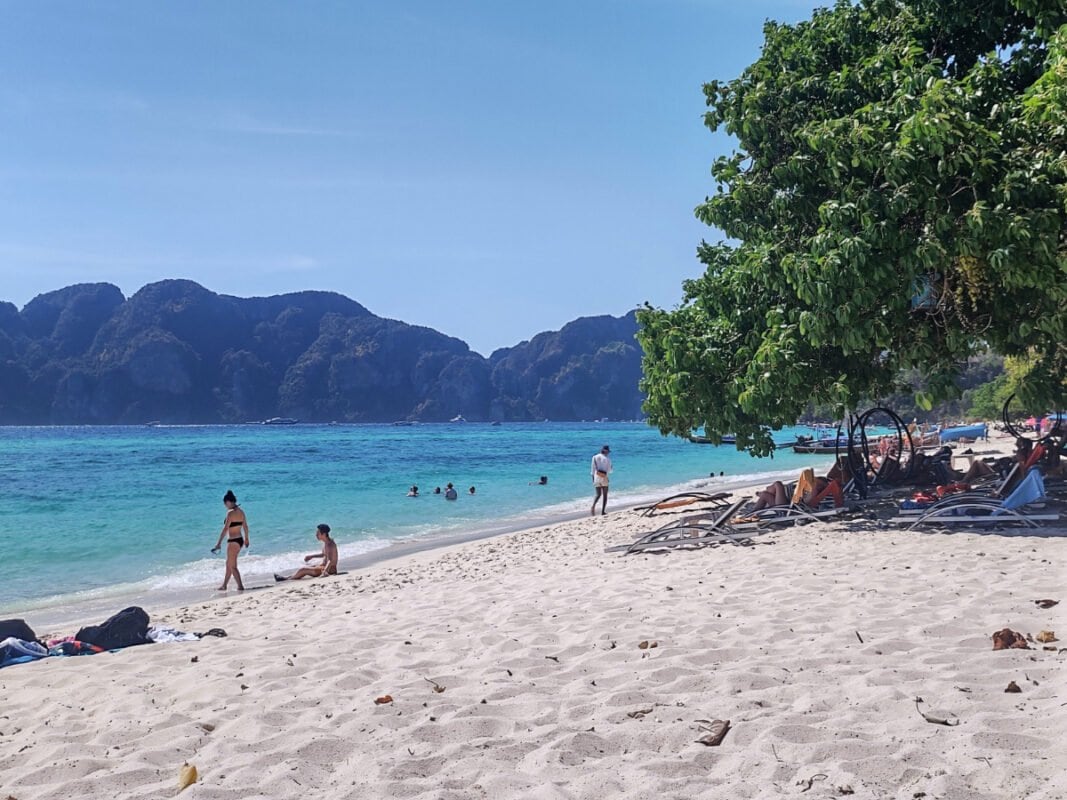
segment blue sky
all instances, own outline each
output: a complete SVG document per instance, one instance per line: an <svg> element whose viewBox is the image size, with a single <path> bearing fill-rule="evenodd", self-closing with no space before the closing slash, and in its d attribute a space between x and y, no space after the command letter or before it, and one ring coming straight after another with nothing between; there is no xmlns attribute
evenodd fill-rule
<svg viewBox="0 0 1067 800"><path fill-rule="evenodd" d="M154 279L184 276L219 292L247 296L314 288L343 292L381 315L435 327L486 353L585 315L623 312L645 301L672 307L679 299L681 281L700 272L694 253L699 240L719 237L694 219L693 208L713 189L709 165L730 143L702 127L704 81L732 77L757 56L765 18L792 21L808 16L817 3L804 0L653 0L498 2L62 2L0 2L0 298L22 305L37 294L76 282L110 281L129 294Z"/></svg>

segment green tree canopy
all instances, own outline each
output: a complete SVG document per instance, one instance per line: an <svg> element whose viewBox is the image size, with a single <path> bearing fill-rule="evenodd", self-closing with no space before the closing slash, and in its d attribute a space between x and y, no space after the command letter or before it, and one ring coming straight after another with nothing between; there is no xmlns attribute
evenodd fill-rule
<svg viewBox="0 0 1067 800"><path fill-rule="evenodd" d="M953 395L958 371L969 355L986 348L1025 359L1030 368L1020 386L1032 403L1063 402L1067 367L1067 6L1063 0L843 0L797 25L766 24L761 57L733 81L707 83L705 125L733 135L737 149L712 166L718 189L696 211L698 218L726 234L726 242L699 245L698 254L707 272L684 285L684 301L674 310L647 308L640 313L648 414L664 433L737 433L739 445L761 454L771 447L765 428L793 424L809 403L830 404L842 414L864 397L881 397L900 389L900 375L917 369L925 381L924 404Z"/></svg>

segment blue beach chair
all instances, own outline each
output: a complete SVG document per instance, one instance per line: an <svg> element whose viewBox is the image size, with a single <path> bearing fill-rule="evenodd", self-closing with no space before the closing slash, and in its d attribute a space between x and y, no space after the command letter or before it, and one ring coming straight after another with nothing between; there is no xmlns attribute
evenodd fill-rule
<svg viewBox="0 0 1067 800"><path fill-rule="evenodd" d="M1042 473L1038 467L1032 467L1027 474L1007 497L1000 499L990 496L958 495L947 498L926 510L918 516L900 516L891 520L897 522L910 522L909 530L921 525L930 524L996 525L1009 524L1021 524L1034 528L1039 527L1039 523L1057 521L1060 515L1025 513L1025 507L1047 499Z"/></svg>

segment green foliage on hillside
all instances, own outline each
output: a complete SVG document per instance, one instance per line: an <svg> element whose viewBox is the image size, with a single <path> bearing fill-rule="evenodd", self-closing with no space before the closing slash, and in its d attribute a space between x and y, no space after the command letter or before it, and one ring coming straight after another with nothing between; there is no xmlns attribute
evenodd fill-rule
<svg viewBox="0 0 1067 800"><path fill-rule="evenodd" d="M683 304L675 310L645 309L640 315L647 414L664 433L684 434L701 427L710 435L737 433L739 445L759 454L770 449L766 428L794 423L811 403L831 407L837 417L866 398L891 396L909 375L922 378L916 398L922 408L959 394L958 376L968 358L985 349L1020 359L1026 370L1016 384L1026 403L1060 403L1067 392L1067 249L1067 18L1065 5L1033 0L989 0L979 10L965 0L844 0L797 25L767 24L761 57L733 81L706 84L706 126L733 135L738 149L714 163L717 192L696 209L698 218L725 233L729 241L699 246L704 275L685 284Z"/></svg>
<svg viewBox="0 0 1067 800"><path fill-rule="evenodd" d="M876 398L862 398L857 405L857 411L876 406L886 407L896 412L906 423L915 420L926 423L947 423L960 421L1000 419L1003 405L1014 389L1014 383L1009 383L1004 358L988 351L969 358L961 369L957 382L958 392L957 396L936 403L928 409L920 406L916 399L916 391L923 391L926 386L924 376L917 370L911 370L902 377L902 382L913 388ZM811 406L800 420L805 422L837 420L835 409L829 405ZM1001 387L1007 391L994 391Z"/></svg>

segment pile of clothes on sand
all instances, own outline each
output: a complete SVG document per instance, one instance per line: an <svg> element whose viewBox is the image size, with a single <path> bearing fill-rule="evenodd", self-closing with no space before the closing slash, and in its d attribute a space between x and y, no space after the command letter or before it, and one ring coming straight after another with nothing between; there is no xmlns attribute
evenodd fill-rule
<svg viewBox="0 0 1067 800"><path fill-rule="evenodd" d="M134 606L122 610L100 624L83 627L72 636L44 641L40 640L30 626L22 619L0 620L0 668L16 664L25 663L51 657L90 655L143 644L194 641L206 636L225 637L227 632L217 627L204 633L187 633L170 627L150 625L149 616L142 608Z"/></svg>

